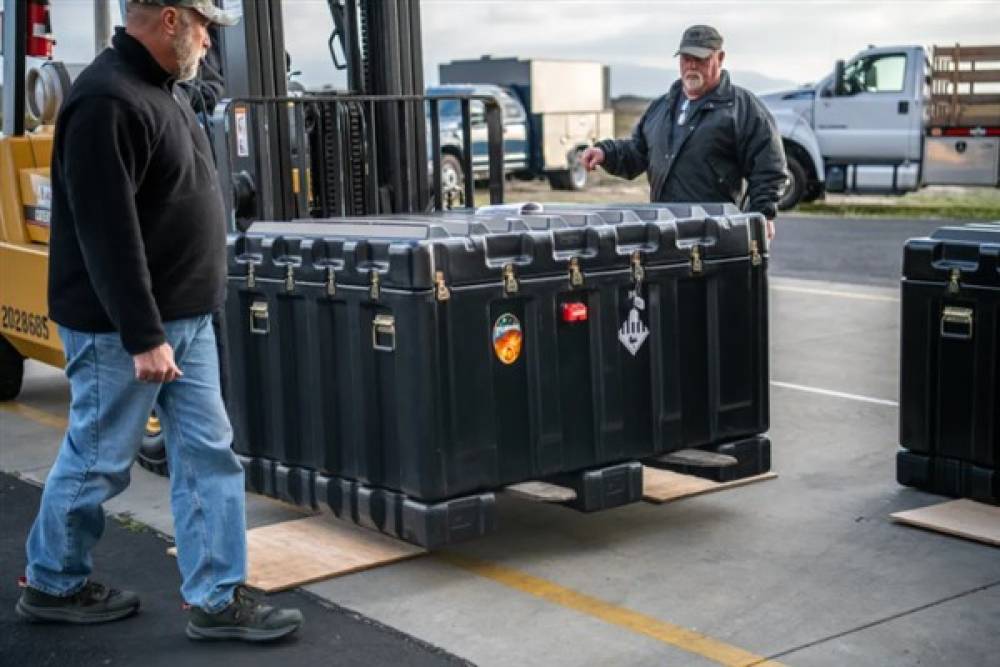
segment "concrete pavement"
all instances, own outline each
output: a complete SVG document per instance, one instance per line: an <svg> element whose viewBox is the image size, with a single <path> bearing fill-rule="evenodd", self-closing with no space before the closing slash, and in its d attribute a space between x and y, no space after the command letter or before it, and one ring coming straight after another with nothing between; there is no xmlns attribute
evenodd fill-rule
<svg viewBox="0 0 1000 667"><path fill-rule="evenodd" d="M594 515L502 497L499 533L436 556L425 557L308 586L306 590L480 665L664 665L750 664L741 655L793 665L987 665L1000 652L1000 561L994 548L890 523L889 513L930 504L941 498L900 487L894 481L897 424L899 309L897 288L884 264L901 251L902 238L924 232L907 223L871 230L884 221L803 220L783 221L772 250L771 351L773 467L779 479L660 506L637 504ZM59 441L59 430L19 413L0 411L0 469L42 480ZM169 534L171 530L165 482L136 467L132 486L112 507ZM20 402L56 416L65 413L66 387L58 374L32 364ZM256 496L248 507L252 526L302 515L292 508ZM795 279L812 270L837 282ZM851 257L824 259L847 248Z"/></svg>

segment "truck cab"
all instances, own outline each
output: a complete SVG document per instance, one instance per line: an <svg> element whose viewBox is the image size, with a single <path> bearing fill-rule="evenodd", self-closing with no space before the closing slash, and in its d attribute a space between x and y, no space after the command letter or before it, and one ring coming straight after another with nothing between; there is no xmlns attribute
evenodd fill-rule
<svg viewBox="0 0 1000 667"><path fill-rule="evenodd" d="M523 178L546 178L555 190L584 190L588 183L588 173L579 160L583 151L601 137L610 136L614 129L614 117L610 105L610 69L598 62L541 59L497 58L487 55L477 59L452 61L438 66L441 85L428 91L429 96L440 90L473 89L495 91L504 112L504 149L509 161L508 170ZM442 146L447 141L442 127Z"/></svg>
<svg viewBox="0 0 1000 667"><path fill-rule="evenodd" d="M998 138L992 137L987 129L932 126L931 104L950 99L943 91L953 78L955 86L966 85L959 56L936 69L921 45L869 47L846 62L838 61L832 71L818 82L795 90L766 95L761 98L773 115L783 139L789 166L789 182L779 207L789 209L800 201L811 201L826 192L903 194L928 184L997 185ZM951 91L955 99L974 96L957 88ZM991 121L989 113L977 120ZM1000 125L1000 114L992 125ZM985 71L987 79L996 72ZM965 140L953 139L961 134Z"/></svg>

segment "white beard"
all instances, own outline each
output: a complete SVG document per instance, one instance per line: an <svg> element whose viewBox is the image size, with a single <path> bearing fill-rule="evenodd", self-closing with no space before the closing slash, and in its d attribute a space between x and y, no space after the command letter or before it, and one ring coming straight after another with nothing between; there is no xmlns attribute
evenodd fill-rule
<svg viewBox="0 0 1000 667"><path fill-rule="evenodd" d="M690 72L683 75L682 80L682 84L685 92L690 93L698 92L703 89L705 81L703 76L698 72Z"/></svg>
<svg viewBox="0 0 1000 667"><path fill-rule="evenodd" d="M190 27L177 35L177 37L173 44L174 53L178 63L178 69L176 76L178 81L189 81L197 76L199 64L204 53L202 48L194 45L189 41Z"/></svg>

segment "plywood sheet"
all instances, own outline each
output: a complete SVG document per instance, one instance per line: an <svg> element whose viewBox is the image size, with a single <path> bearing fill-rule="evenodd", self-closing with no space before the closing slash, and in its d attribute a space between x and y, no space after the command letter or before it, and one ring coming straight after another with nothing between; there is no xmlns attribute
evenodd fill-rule
<svg viewBox="0 0 1000 667"><path fill-rule="evenodd" d="M425 549L326 515L321 515L257 528L247 531L248 559L248 585L269 592L280 591L342 575L377 567L426 553Z"/></svg>
<svg viewBox="0 0 1000 667"><path fill-rule="evenodd" d="M670 471L644 466L643 471L643 499L648 502L661 503L704 494L777 478L777 473L769 472L729 482L718 482L691 475L686 475Z"/></svg>
<svg viewBox="0 0 1000 667"><path fill-rule="evenodd" d="M567 502L577 499L577 494L573 489L540 481L529 481L507 486L503 490L512 495L534 501L556 503Z"/></svg>
<svg viewBox="0 0 1000 667"><path fill-rule="evenodd" d="M966 499L959 499L912 510L893 513L890 518L898 522L1000 547L1000 507L985 504Z"/></svg>

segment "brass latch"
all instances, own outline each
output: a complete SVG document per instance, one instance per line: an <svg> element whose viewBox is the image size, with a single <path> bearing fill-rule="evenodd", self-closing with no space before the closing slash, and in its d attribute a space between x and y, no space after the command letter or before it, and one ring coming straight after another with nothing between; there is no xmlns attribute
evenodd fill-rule
<svg viewBox="0 0 1000 667"><path fill-rule="evenodd" d="M960 290L960 283L961 273L958 268L951 268L949 280L947 287L947 292L951 294L957 294Z"/></svg>
<svg viewBox="0 0 1000 667"><path fill-rule="evenodd" d="M760 252L758 240L750 240L750 248L751 260L752 266L760 266L762 263L762 256Z"/></svg>
<svg viewBox="0 0 1000 667"><path fill-rule="evenodd" d="M372 337L374 350L386 352L391 352L395 351L395 331L394 316L386 314L377 314L373 320Z"/></svg>
<svg viewBox="0 0 1000 667"><path fill-rule="evenodd" d="M294 268L292 264L287 264L286 267L285 277L285 281L284 285L286 291L290 292L294 290L295 286L294 272Z"/></svg>
<svg viewBox="0 0 1000 667"><path fill-rule="evenodd" d="M515 275L513 264L508 264L503 267L503 287L505 295L511 295L517 293L519 289L519 285Z"/></svg>
<svg viewBox="0 0 1000 667"><path fill-rule="evenodd" d="M446 301L450 299L450 291L447 286L445 281L444 272L439 270L435 272L435 296L438 301Z"/></svg>
<svg viewBox="0 0 1000 667"><path fill-rule="evenodd" d="M691 272L697 274L703 272L703 262L699 246L693 245L691 252Z"/></svg>
<svg viewBox="0 0 1000 667"><path fill-rule="evenodd" d="M328 266L326 270L326 295L333 297L336 293L335 271L333 266Z"/></svg>
<svg viewBox="0 0 1000 667"><path fill-rule="evenodd" d="M940 334L942 338L947 338L963 340L970 340L973 336L973 329L974 313L972 309L959 307L944 307L941 317L940 326Z"/></svg>
<svg viewBox="0 0 1000 667"><path fill-rule="evenodd" d="M639 251L634 251L631 256L631 271L633 280L637 285L643 281L645 276L645 271L641 261L641 255Z"/></svg>
<svg viewBox="0 0 1000 667"><path fill-rule="evenodd" d="M247 266L247 272L246 281L247 287L251 289L255 287L255 272L254 265L251 261Z"/></svg>
<svg viewBox="0 0 1000 667"><path fill-rule="evenodd" d="M269 333L269 322L268 305L266 301L254 301L250 307L250 330L252 334L265 335Z"/></svg>
<svg viewBox="0 0 1000 667"><path fill-rule="evenodd" d="M373 300L378 300L380 296L380 276L376 270L372 269L370 273L371 277L370 294L370 298Z"/></svg>
<svg viewBox="0 0 1000 667"><path fill-rule="evenodd" d="M584 276L579 264L578 258L571 258L569 266L569 276L571 287L579 287L583 285L584 281Z"/></svg>

